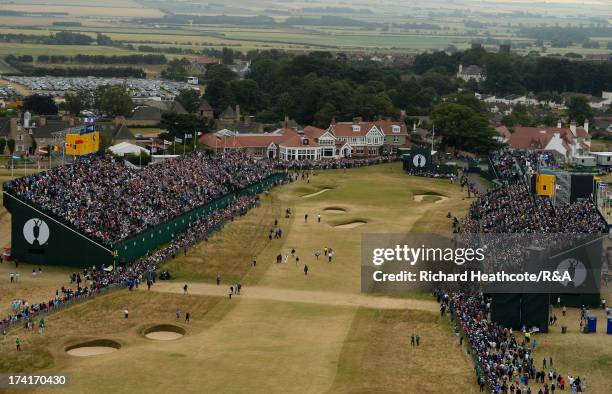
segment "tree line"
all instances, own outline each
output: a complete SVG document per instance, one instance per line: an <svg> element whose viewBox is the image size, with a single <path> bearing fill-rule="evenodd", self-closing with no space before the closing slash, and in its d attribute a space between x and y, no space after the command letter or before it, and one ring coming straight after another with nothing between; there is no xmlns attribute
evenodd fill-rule
<svg viewBox="0 0 612 394"><path fill-rule="evenodd" d="M552 57L535 57L489 53L479 48L451 54L444 52L425 53L416 56L412 71L420 75L433 71L440 72L447 75L455 75L459 64L481 66L487 79L479 85L471 85L472 90L478 90L493 94L524 94L528 92L573 92L586 93L596 96L601 96L602 91L612 91L612 62L604 62L574 61Z"/></svg>
<svg viewBox="0 0 612 394"><path fill-rule="evenodd" d="M67 63L88 64L86 63L103 64L127 64L132 65L136 64L159 65L167 64L167 59L165 55L148 54L146 55L141 54L125 55L114 55L110 56L102 55L94 55L78 54L74 56L56 55L41 55L37 56L37 62L42 63L60 64Z"/></svg>
<svg viewBox="0 0 612 394"><path fill-rule="evenodd" d="M112 78L119 77L146 78L146 73L142 68L130 67L88 67L84 68L74 67L48 67L38 66L18 61L16 57L11 58L11 54L4 60L10 65L19 71L19 73L31 76L44 76L67 77L101 77Z"/></svg>
<svg viewBox="0 0 612 394"><path fill-rule="evenodd" d="M97 41L88 35L84 34L67 31L62 31L48 35L20 34L8 33L0 34L0 42L15 43L29 43L49 45L89 45Z"/></svg>

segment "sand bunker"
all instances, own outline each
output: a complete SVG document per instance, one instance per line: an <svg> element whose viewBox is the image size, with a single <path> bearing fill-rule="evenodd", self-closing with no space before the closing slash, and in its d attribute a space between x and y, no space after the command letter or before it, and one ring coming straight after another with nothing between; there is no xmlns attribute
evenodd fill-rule
<svg viewBox="0 0 612 394"><path fill-rule="evenodd" d="M72 349L67 351L67 353L73 356L83 357L100 355L107 354L117 351L118 349L112 347L98 346L89 346L87 347L80 347Z"/></svg>
<svg viewBox="0 0 612 394"><path fill-rule="evenodd" d="M327 213L343 213L347 212L347 210L343 208L339 207L328 207L327 209L326 207L323 211Z"/></svg>
<svg viewBox="0 0 612 394"><path fill-rule="evenodd" d="M337 228L344 229L349 229L354 228L365 224L368 222L362 221L355 221L353 222L352 222L335 226L333 227Z"/></svg>
<svg viewBox="0 0 612 394"><path fill-rule="evenodd" d="M326 188L314 193L302 196L302 198L309 198L314 197L321 194L326 192L332 189L328 188Z"/></svg>
<svg viewBox="0 0 612 394"><path fill-rule="evenodd" d="M145 334L145 337L150 339L163 341L174 340L179 339L183 337L183 334L177 333L178 332L166 331L154 331L156 332L152 332Z"/></svg>
<svg viewBox="0 0 612 394"><path fill-rule="evenodd" d="M82 357L94 356L112 353L120 349L121 345L117 342L110 340L95 340L71 346L65 349L67 353L73 356Z"/></svg>
<svg viewBox="0 0 612 394"><path fill-rule="evenodd" d="M435 203L439 203L449 199L447 198L449 197L438 195L414 195L414 200L418 202L423 202L425 198L434 198L437 200L433 202Z"/></svg>
<svg viewBox="0 0 612 394"><path fill-rule="evenodd" d="M148 328L144 332L144 336L149 339L156 340L164 341L175 340L182 338L185 334L185 330L181 327L173 325L159 325Z"/></svg>

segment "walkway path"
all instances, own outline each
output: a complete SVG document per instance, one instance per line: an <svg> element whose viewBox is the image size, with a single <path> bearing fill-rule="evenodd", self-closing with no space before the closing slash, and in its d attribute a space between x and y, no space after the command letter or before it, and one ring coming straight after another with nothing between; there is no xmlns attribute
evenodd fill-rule
<svg viewBox="0 0 612 394"><path fill-rule="evenodd" d="M479 173L469 173L468 172L467 177L472 184L473 184L475 188L481 196L487 192L488 188L484 183Z"/></svg>
<svg viewBox="0 0 612 394"><path fill-rule="evenodd" d="M320 304L322 305L364 307L378 309L406 309L436 312L438 307L435 301L420 300L358 294L318 291L291 290L287 289L256 286L242 289L239 299L252 299ZM215 296L227 297L228 285L217 286L212 284L198 283L188 283L188 294ZM172 293L183 293L183 283L158 282L152 287L152 291Z"/></svg>

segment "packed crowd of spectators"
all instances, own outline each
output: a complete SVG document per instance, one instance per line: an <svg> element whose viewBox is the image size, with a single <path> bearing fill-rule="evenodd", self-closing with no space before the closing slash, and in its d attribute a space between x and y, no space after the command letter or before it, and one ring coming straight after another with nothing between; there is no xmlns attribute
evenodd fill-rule
<svg viewBox="0 0 612 394"><path fill-rule="evenodd" d="M490 157L498 176L505 185L477 196L460 230L465 239L472 241L476 239L488 248L488 268L492 271L522 269L528 254L526 247L537 246L557 251L585 238L607 230L607 224L599 213L594 203L588 199L565 205L554 205L550 198L533 195L528 188L522 175L535 171L542 166L553 167L557 165L553 156L545 153L510 152L503 149ZM546 384L546 389L554 387L564 389L567 381L556 371L538 370L534 362L528 340L518 341L511 329L499 326L488 319L490 305L482 294L472 287L446 289L448 293L440 291L437 295L442 307L448 308L457 319L474 353L478 366L482 372L481 389L486 386L492 393L527 392L530 380ZM568 386L579 393L582 389L580 378L572 378ZM548 376L548 383L544 382L544 376Z"/></svg>
<svg viewBox="0 0 612 394"><path fill-rule="evenodd" d="M575 234L596 233L604 230L608 227L593 202L588 199L565 205L558 204L555 206L550 198L533 195L529 190L524 180L519 174L537 170L540 166L553 167L557 165L553 156L547 153L531 152L511 152L507 150L500 150L491 156L497 175L507 184L499 188L491 190L477 198L473 203L470 209L470 214L463 227L463 232L502 233L568 233Z"/></svg>
<svg viewBox="0 0 612 394"><path fill-rule="evenodd" d="M59 167L37 174L7 182L8 191L40 208L106 245L111 245L207 203L237 189L243 188L267 177L274 172L272 164L254 159L239 151L233 151L222 156L211 156L201 152L195 152L140 169L130 168L108 156L93 156L81 158L72 165Z"/></svg>
<svg viewBox="0 0 612 394"><path fill-rule="evenodd" d="M491 162L493 163L495 171L498 177L508 183L518 181L522 174L529 173L543 167L554 168L558 166L557 162L552 154L544 152L511 151L504 149L503 150L495 151L490 155Z"/></svg>
<svg viewBox="0 0 612 394"><path fill-rule="evenodd" d="M257 205L259 201L258 196L241 196L234 200L229 206L197 219L183 232L176 235L170 243L152 253L146 255L130 265L113 267L91 267L70 275L70 281L74 288L63 287L57 290L54 296L47 301L31 304L24 302L20 303L20 308L4 318L0 318L0 329L4 330L11 325L22 323L26 324L36 317L49 311L59 309L72 302L95 295L107 290L119 287L134 287L146 281L150 286L157 280L157 269L164 260L170 257L175 257L179 251L207 238L211 232L220 229L224 222L245 214L249 209Z"/></svg>
<svg viewBox="0 0 612 394"><path fill-rule="evenodd" d="M534 341L530 335L525 335L520 341L515 335L512 329L497 325L488 320L490 309L490 303L482 294L470 294L462 292L448 293L436 289L436 295L442 310L449 313L459 325L460 330L466 337L473 351L475 361L480 372L479 383L482 392L486 386L487 392L496 393L531 393L530 383L543 385L546 392L555 392L555 389L563 390L567 388L574 392L582 392L583 383L579 377L570 377L566 380L554 367L552 357L548 363L544 360L540 369L540 364L535 362L533 352L536 348Z"/></svg>
<svg viewBox="0 0 612 394"><path fill-rule="evenodd" d="M352 158L330 159L309 160L289 161L279 161L275 162L276 169L289 170L327 169L341 169L359 167L372 165L392 162L399 159L395 156L378 156L380 157L364 158Z"/></svg>

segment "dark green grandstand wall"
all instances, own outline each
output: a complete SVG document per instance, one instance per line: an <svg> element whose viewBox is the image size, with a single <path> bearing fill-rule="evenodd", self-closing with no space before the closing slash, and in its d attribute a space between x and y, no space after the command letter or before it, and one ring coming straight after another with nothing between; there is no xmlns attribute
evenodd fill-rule
<svg viewBox="0 0 612 394"><path fill-rule="evenodd" d="M244 189L230 193L222 197L203 206L197 208L183 215L148 230L137 236L133 237L115 245L113 250L116 252L118 261L123 262L127 262L132 261L147 253L155 250L158 246L169 243L174 235L183 231L188 227L191 222L216 210L227 207L236 197L243 195L252 195L260 193L286 177L286 173L277 173L257 183L251 185Z"/></svg>
<svg viewBox="0 0 612 394"><path fill-rule="evenodd" d="M21 262L45 265L59 265L77 267L85 267L95 265L111 265L115 259L118 262L130 262L145 254L170 241L173 235L185 230L192 221L217 209L224 208L237 197L243 195L252 195L260 193L286 177L286 173L277 173L244 189L238 190L138 235L109 248L99 244L69 227L5 192L4 197L4 205L11 214L12 226L11 254ZM33 219L39 224L32 227ZM26 239L26 232L30 240Z"/></svg>
<svg viewBox="0 0 612 394"><path fill-rule="evenodd" d="M109 266L113 262L112 251L73 230L69 227L9 194L4 192L4 205L11 214L11 253L13 258L21 262L44 265L58 265L76 267L82 267L105 264ZM39 223L33 227L32 223Z"/></svg>
<svg viewBox="0 0 612 394"><path fill-rule="evenodd" d="M491 306L491 320L497 324L519 330L524 326L529 329L533 327L538 327L541 332L547 332L548 328L549 294L522 294L518 293L514 294L498 293L490 295L492 299Z"/></svg>

